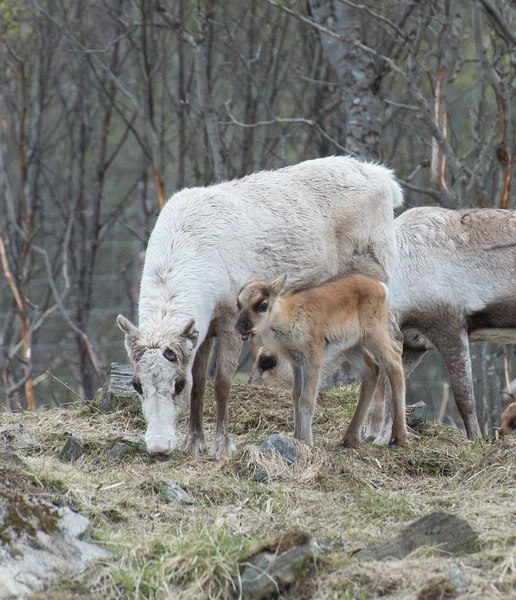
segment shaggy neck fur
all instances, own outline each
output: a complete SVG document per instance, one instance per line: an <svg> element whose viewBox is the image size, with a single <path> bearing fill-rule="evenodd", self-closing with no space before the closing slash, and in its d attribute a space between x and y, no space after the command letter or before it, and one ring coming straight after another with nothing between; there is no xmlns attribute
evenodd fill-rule
<svg viewBox="0 0 516 600"><path fill-rule="evenodd" d="M139 331L145 335L161 334L179 329L193 317L201 340L206 336L214 308L225 292L224 276L214 263L212 251L195 236L190 235L189 223L185 223L180 211L172 210L173 204L169 203L164 209L152 233L147 250L140 291L139 312Z"/></svg>

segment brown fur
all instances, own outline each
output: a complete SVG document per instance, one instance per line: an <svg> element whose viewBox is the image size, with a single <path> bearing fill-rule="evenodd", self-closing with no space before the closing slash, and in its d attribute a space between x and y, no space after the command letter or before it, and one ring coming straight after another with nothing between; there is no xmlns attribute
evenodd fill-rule
<svg viewBox="0 0 516 600"><path fill-rule="evenodd" d="M506 410L502 413L501 420L501 426L498 434L502 437L510 435L516 428L516 402L509 405Z"/></svg>
<svg viewBox="0 0 516 600"><path fill-rule="evenodd" d="M311 444L312 440L311 424L325 351L334 344L346 350L349 358L359 369L362 379L360 397L355 414L341 443L346 447L355 447L358 443L362 426L382 368L388 377L395 392L394 415L391 440L398 445L403 445L407 439L404 415L404 379L400 353L392 341L389 332L389 307L384 286L377 280L361 275L352 275L314 288L294 291L280 295L286 280L286 275L270 283L251 281L240 291L237 304L241 309L236 328L245 340L249 335L260 334L267 344L289 359L294 373L294 388L293 393L295 428L294 437Z"/></svg>

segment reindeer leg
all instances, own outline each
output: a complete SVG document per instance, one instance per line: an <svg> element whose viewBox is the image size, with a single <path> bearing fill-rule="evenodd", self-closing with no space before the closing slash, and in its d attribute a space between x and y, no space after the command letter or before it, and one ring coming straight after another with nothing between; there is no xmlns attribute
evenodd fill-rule
<svg viewBox="0 0 516 600"><path fill-rule="evenodd" d="M237 449L230 439L228 433L228 402L233 376L236 370L241 347L241 341L237 334L226 330L217 333L219 341L217 360L217 368L214 386L214 392L216 403L216 432L212 452L219 460L227 457L229 453Z"/></svg>
<svg viewBox="0 0 516 600"><path fill-rule="evenodd" d="M368 412L369 406L376 388L380 372L379 365L368 352L355 351L349 353L350 358L358 369L361 376L360 394L356 409L352 419L340 444L346 448L355 448L360 441L361 429Z"/></svg>
<svg viewBox="0 0 516 600"><path fill-rule="evenodd" d="M428 337L440 353L443 359L448 371L456 404L465 426L467 437L474 440L482 436L477 416L473 387L473 381L469 348L468 336L465 328L451 326L448 322L445 328L428 332Z"/></svg>
<svg viewBox="0 0 516 600"><path fill-rule="evenodd" d="M212 338L207 338L201 345L195 357L192 372L193 381L191 394L190 407L190 417L188 431L184 444L185 449L197 453L205 451L207 447L204 436L203 427L203 400L207 376L207 369L210 351L212 346Z"/></svg>
<svg viewBox="0 0 516 600"><path fill-rule="evenodd" d="M303 371L301 367L295 363L292 363L292 367L294 376L294 381L292 393L293 406L294 410L294 439L301 439L301 424L299 404L300 399L303 388Z"/></svg>
<svg viewBox="0 0 516 600"><path fill-rule="evenodd" d="M323 350L315 356L311 356L309 360L301 360L295 367L301 371L301 391L298 402L296 414L297 432L296 439L303 441L309 445L313 445L312 426L313 414L314 414L320 378L320 365L324 354ZM299 390L299 380L295 375L296 382L294 388ZM296 373L296 368L293 372Z"/></svg>

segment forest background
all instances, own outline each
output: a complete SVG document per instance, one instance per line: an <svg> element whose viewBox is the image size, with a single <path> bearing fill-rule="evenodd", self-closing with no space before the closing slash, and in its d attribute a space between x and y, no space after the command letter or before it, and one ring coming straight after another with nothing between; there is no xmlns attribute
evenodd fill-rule
<svg viewBox="0 0 516 600"><path fill-rule="evenodd" d="M136 322L139 280L148 237L162 205L176 191L323 156L347 154L384 163L394 169L405 190L405 208L419 206L515 208L514 175L516 160L515 114L516 50L516 7L510 0L311 0L307 1L243 0L180 0L159 2L148 0L1 0L0 15L0 410L40 407L93 397L112 360L127 362L122 335L114 320L120 311ZM498 424L501 410L511 399L511 379L516 376L516 363L512 346L472 345L477 404L485 429ZM431 352L410 379L409 399L426 401L437 414L450 396L445 370L439 356ZM455 421L451 400L442 418ZM242 355L242 370L249 370L249 349Z"/></svg>

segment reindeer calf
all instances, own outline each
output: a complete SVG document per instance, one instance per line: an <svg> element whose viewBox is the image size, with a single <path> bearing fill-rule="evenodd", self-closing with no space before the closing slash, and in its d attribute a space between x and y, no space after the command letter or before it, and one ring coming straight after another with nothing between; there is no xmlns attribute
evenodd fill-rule
<svg viewBox="0 0 516 600"><path fill-rule="evenodd" d="M389 336L389 309L386 286L377 280L363 275L352 275L311 289L295 290L281 295L288 275L284 275L271 283L250 279L239 293L237 304L240 313L235 326L243 341L258 333L266 344L290 361L294 374L293 402L294 406L294 437L312 445L312 422L322 366L326 353L346 351L346 356L359 370L362 382L358 404L352 420L342 440L343 447L356 447L360 438L360 432L382 368L389 379L393 390L394 408L391 442L396 445L404 445L407 434L405 423L405 386L401 357Z"/></svg>
<svg viewBox="0 0 516 600"><path fill-rule="evenodd" d="M502 414L501 417L501 426L499 432L499 436L504 437L510 435L516 428L516 402L511 404L510 404Z"/></svg>

